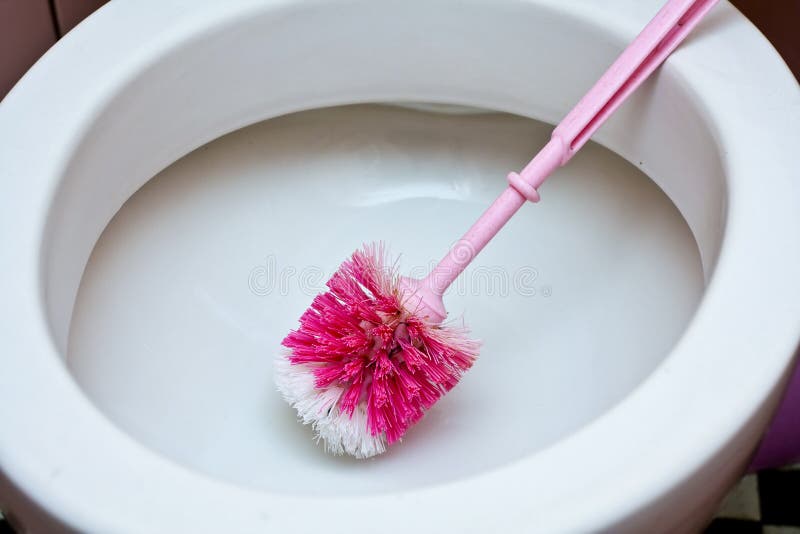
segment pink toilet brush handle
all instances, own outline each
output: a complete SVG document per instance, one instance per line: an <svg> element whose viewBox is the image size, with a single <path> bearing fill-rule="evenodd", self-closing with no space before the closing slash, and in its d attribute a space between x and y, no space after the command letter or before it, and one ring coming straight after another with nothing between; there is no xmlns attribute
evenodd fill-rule
<svg viewBox="0 0 800 534"><path fill-rule="evenodd" d="M539 200L537 189L555 169L565 164L590 138L593 134L624 101L675 49L715 4L719 0L669 0L591 89L553 131L552 138L520 173L511 172L508 176L509 185L438 264L423 282L427 289L440 297L467 266L527 200L534 202Z"/></svg>

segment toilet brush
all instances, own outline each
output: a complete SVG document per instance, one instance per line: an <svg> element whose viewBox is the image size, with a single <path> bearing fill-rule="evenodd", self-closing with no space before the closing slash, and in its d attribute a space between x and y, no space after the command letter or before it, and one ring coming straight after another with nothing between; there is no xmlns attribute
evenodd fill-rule
<svg viewBox="0 0 800 534"><path fill-rule="evenodd" d="M454 387L478 355L479 343L468 338L466 329L443 323L447 316L441 296L466 267L526 201L539 202L539 187L556 168L566 164L625 99L662 63L714 5L718 0L670 0L555 129L550 140L521 172L507 174L508 186L428 275L420 280L399 276L381 244L369 244L352 254L327 283L327 291L317 296L300 319L300 327L290 332L282 343L286 349L275 362L275 381L285 400L296 409L303 423L310 424L329 452L365 458L381 453L404 435L442 395Z"/></svg>

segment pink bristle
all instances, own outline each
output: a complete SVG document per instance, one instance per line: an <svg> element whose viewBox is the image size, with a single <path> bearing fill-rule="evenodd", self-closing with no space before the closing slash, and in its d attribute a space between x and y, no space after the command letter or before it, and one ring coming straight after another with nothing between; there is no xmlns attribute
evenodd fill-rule
<svg viewBox="0 0 800 534"><path fill-rule="evenodd" d="M468 338L464 329L429 323L404 306L404 296L399 288L394 265L389 265L381 245L367 245L347 259L327 283L328 291L317 296L301 318L299 328L289 333L282 343L287 349L288 372L296 372L292 380L300 383L303 377L296 374L310 374L314 390L303 394L289 391L291 384L285 384L280 388L301 412L306 406L325 407L319 414L300 413L304 420L313 423L320 436L344 436L345 430L327 429L324 433L316 426L328 424L342 414L365 427L354 431L389 445L399 440L443 394L453 387L477 357L479 343ZM348 443L328 443L329 449L364 457L374 454L368 445L348 441ZM354 416L357 410L367 416L355 421Z"/></svg>

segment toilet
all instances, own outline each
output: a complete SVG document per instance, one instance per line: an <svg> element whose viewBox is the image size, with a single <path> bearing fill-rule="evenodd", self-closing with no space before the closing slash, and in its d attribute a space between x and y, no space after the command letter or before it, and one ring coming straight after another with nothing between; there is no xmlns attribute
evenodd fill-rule
<svg viewBox="0 0 800 534"><path fill-rule="evenodd" d="M545 127L527 126L532 120L555 124L658 9L661 0L592 2L588 0L443 0L299 2L284 0L110 2L61 40L35 65L0 104L0 231L4 276L0 282L0 511L27 532L530 532L689 532L701 529L749 464L789 381L800 336L800 185L796 152L800 142L800 89L788 69L763 36L727 2L721 2L655 76L596 135L592 154L634 178L622 183L612 174L593 184L590 159L574 161L585 178L556 175L542 190L542 201L519 224L491 261L500 263L504 245L538 268L537 297L517 304L538 319L584 317L581 330L536 333L537 321L522 322L554 352L528 350L521 334L498 337L490 322L505 302L480 295L457 300L490 349L460 385L395 452L362 463L325 456L272 392L269 351L311 297L298 291L254 301L263 255L271 245L300 260L300 238L289 215L338 208L337 187L364 192L353 211L380 204L370 188L401 194L376 179L383 164L404 162L405 175L421 166L392 147L436 161L442 174L459 163L424 149L448 138L469 158L497 132L524 153L526 132L532 132L531 155ZM219 286L209 287L202 255L174 273L178 290L163 298L179 311L157 336L150 329L162 324L132 312L100 313L95 306L108 291L122 291L135 311L146 297L139 286L101 278L110 261L124 257L145 268L164 258L187 261L172 227L136 234L120 225L165 216L227 254L213 256ZM669 203L693 243L696 287L657 287L657 266L673 260L646 247L644 218L623 224L630 197ZM460 211L477 209L494 187L483 171L464 164L458 182L417 175L405 200L431 196L460 203L419 216L446 219L430 236L432 254L460 224ZM519 417L492 403L490 393L514 378L496 369L511 363L550 377L556 402L525 390ZM641 237L626 263L644 266L626 283L615 250L597 246L597 266L588 266L563 243L587 243L593 217L603 217L594 229ZM596 284L569 285L595 270L621 284L603 295L611 309L637 297L647 334L622 323L615 338L608 329L615 315L587 309ZM301 174L334 148L351 156L349 172L371 165L360 181L327 183ZM349 122L364 125L358 145L348 145L332 134L303 168L299 132ZM245 165L240 146L265 155L246 182L232 179L230 196L222 178L192 180L193 172ZM254 389L246 450L218 438ZM333 238L314 241L321 262L335 262L360 235L343 229ZM586 358L557 343L596 334L619 351ZM366 127L406 132L383 146ZM206 324L189 304L202 301L220 314ZM234 201L265 193L264 210ZM253 318L227 306L229 298L247 302ZM257 243L240 234L249 220L260 233ZM240 331L241 347L214 333ZM193 361L186 344L210 347ZM250 293L231 283L243 271ZM585 192L612 183L595 201ZM456 137L473 123L476 137ZM514 441L489 438L513 430ZM620 240L598 231L597 242ZM625 196L641 185L642 197Z"/></svg>

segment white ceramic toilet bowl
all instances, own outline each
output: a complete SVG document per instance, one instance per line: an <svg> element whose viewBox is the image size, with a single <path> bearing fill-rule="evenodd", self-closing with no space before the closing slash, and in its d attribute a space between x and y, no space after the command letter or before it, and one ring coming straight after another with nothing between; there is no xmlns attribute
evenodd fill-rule
<svg viewBox="0 0 800 534"><path fill-rule="evenodd" d="M800 335L800 179L796 158L800 140L800 90L785 65L757 30L726 2L717 7L657 75L596 135L596 140L642 169L677 206L697 242L706 286L691 320L656 366L614 404L549 445L492 466L449 478L430 472L394 490L303 493L232 483L177 463L124 432L81 387L65 364L72 313L84 269L100 234L125 201L153 176L197 147L244 126L292 112L341 104L406 101L470 105L556 123L659 7L660 1L444 0L294 2L278 0L151 0L109 3L50 50L0 104L0 239L3 277L0 281L0 507L30 531L151 532L648 532L691 531L704 525L727 489L743 472L778 402ZM469 440L453 443L453 453L469 456Z"/></svg>

